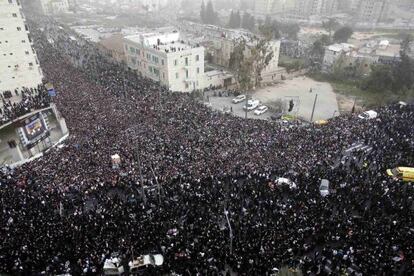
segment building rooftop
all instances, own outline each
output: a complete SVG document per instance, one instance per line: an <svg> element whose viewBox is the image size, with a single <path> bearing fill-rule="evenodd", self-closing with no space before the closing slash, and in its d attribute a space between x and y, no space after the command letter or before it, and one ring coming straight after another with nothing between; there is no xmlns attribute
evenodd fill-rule
<svg viewBox="0 0 414 276"><path fill-rule="evenodd" d="M142 33L134 35L127 36L124 38L132 42L150 47L159 51L166 52L166 53L177 52L199 47L199 44L193 44L180 39L180 33L176 32L168 33Z"/></svg>
<svg viewBox="0 0 414 276"><path fill-rule="evenodd" d="M348 52L354 49L355 48L354 45L346 43L341 43L339 44L335 44L328 46L328 50L335 52L342 52L340 51Z"/></svg>

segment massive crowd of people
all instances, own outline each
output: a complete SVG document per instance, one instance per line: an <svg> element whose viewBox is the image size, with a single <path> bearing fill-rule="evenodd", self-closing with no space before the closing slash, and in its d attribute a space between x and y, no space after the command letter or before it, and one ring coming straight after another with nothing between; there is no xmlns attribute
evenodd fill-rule
<svg viewBox="0 0 414 276"><path fill-rule="evenodd" d="M40 85L35 88L24 88L14 91L14 97L12 91L5 91L2 93L0 93L0 97L2 101L2 104L0 108L0 126L16 119L33 111L44 108L50 106L51 99L47 90L44 85Z"/></svg>
<svg viewBox="0 0 414 276"><path fill-rule="evenodd" d="M215 275L229 269L240 275L268 275L283 266L299 268L307 275L408 275L414 273L414 186L390 178L384 173L387 168L402 165L414 165L414 107L395 105L380 108L378 119L362 120L353 115L339 116L324 126L281 125L273 122L232 117L211 110L187 94L170 92L151 81L140 77L105 58L94 46L47 18L37 18L32 30L42 69L58 91L56 102L72 134L64 146L46 153L42 158L13 169L5 166L0 173L0 272L16 274L101 274L105 260L117 252L124 265L135 256L150 253L161 253L165 259L163 266L156 271L148 270L147 274ZM355 143L367 144L373 150L354 152L344 159L343 152ZM330 181L330 195L322 197L318 190L322 178ZM296 188L276 184L279 177L287 178L296 183ZM117 168L112 165L110 157L118 153L122 162Z"/></svg>

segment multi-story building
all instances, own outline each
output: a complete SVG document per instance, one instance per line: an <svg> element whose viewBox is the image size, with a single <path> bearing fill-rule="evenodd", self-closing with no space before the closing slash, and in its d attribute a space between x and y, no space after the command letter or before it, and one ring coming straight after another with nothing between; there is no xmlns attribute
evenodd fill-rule
<svg viewBox="0 0 414 276"><path fill-rule="evenodd" d="M296 0L296 2L295 11L298 16L303 18L307 18L311 16L330 16L338 11L338 0Z"/></svg>
<svg viewBox="0 0 414 276"><path fill-rule="evenodd" d="M229 35L226 37L224 37L214 40L213 46L209 48L209 52L211 53L212 57L212 63L219 65L228 69L230 65L230 59L238 40L241 36L233 35ZM264 82L272 82L278 78L280 74L280 69L278 65L279 62L280 48L281 43L280 40L271 40L268 46L268 50L272 52L273 56L268 65L262 72L261 76ZM244 56L247 57L251 54L251 49L255 46L258 41L257 39L249 39L246 45Z"/></svg>
<svg viewBox="0 0 414 276"><path fill-rule="evenodd" d="M387 0L359 0L353 3L354 14L356 18L356 20L360 22L377 23L381 21L386 20L388 15L390 2Z"/></svg>
<svg viewBox="0 0 414 276"><path fill-rule="evenodd" d="M55 14L65 13L68 12L70 7L69 2L68 0L40 0L41 8L44 14L48 15Z"/></svg>
<svg viewBox="0 0 414 276"><path fill-rule="evenodd" d="M190 92L194 90L202 89L206 87L204 72L204 48L197 45L191 45L181 40L178 32L170 33L146 33L125 37L124 44L124 50L127 57L127 63L128 67L136 71L145 77L152 79L167 87L172 91Z"/></svg>
<svg viewBox="0 0 414 276"><path fill-rule="evenodd" d="M25 18L21 10L20 4L18 0L0 0L0 91L4 91L8 90L12 91L24 87L29 88L38 86L42 81L43 76L38 61L30 36L29 30L25 22Z"/></svg>
<svg viewBox="0 0 414 276"><path fill-rule="evenodd" d="M295 4L294 0L255 0L254 5L254 13L256 17L260 17L263 18L267 16L271 16L281 14L292 11L294 9L295 5Z"/></svg>

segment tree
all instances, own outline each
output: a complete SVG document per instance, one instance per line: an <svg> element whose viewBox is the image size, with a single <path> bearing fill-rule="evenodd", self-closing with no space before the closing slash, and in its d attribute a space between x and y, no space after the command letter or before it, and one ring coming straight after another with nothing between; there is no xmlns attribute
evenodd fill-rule
<svg viewBox="0 0 414 276"><path fill-rule="evenodd" d="M331 18L328 20L323 22L322 25L325 30L328 31L330 40L332 39L332 32L335 31L336 28L338 28L339 24L335 19Z"/></svg>
<svg viewBox="0 0 414 276"><path fill-rule="evenodd" d="M240 28L240 23L241 21L240 16L240 12L234 13L232 10L230 17L228 25L229 28Z"/></svg>
<svg viewBox="0 0 414 276"><path fill-rule="evenodd" d="M234 27L235 25L235 15L233 11L231 11L231 12L228 24L226 25L230 28L236 28Z"/></svg>
<svg viewBox="0 0 414 276"><path fill-rule="evenodd" d="M206 9L205 5L204 0L203 0L201 6L200 15L201 21L202 23L206 23Z"/></svg>
<svg viewBox="0 0 414 276"><path fill-rule="evenodd" d="M414 84L414 63L412 59L406 54L403 52L401 52L401 61L395 65L393 70L395 82L394 83L394 90L397 91L405 89L412 89Z"/></svg>
<svg viewBox="0 0 414 276"><path fill-rule="evenodd" d="M235 14L235 28L240 28L241 24L241 18L240 11L236 11L238 12Z"/></svg>
<svg viewBox="0 0 414 276"><path fill-rule="evenodd" d="M337 42L341 43L343 42L347 42L350 37L352 36L353 32L352 28L345 26L346 27L339 28L339 29L335 31L333 38L334 41Z"/></svg>
<svg viewBox="0 0 414 276"><path fill-rule="evenodd" d="M262 79L262 73L264 69L268 66L270 62L273 58L274 54L270 44L271 37L266 37L264 38L259 40L255 46L251 49L251 55L253 66L254 82L254 86L256 87L260 86Z"/></svg>
<svg viewBox="0 0 414 276"><path fill-rule="evenodd" d="M315 66L317 64L321 65L322 62L324 57L325 51L325 47L330 44L330 41L328 36L326 35L322 35L320 38L313 43L310 53L310 58L312 62Z"/></svg>
<svg viewBox="0 0 414 276"><path fill-rule="evenodd" d="M408 54L411 52L411 48L410 46L414 39L412 35L410 34L402 34L401 51L401 56L405 54L407 55Z"/></svg>
<svg viewBox="0 0 414 276"><path fill-rule="evenodd" d="M242 28L252 31L255 29L255 18L247 12L245 12L243 16L242 23Z"/></svg>
<svg viewBox="0 0 414 276"><path fill-rule="evenodd" d="M374 91L382 91L386 90L391 91L394 82L394 78L391 66L387 65L374 65L370 68L372 69L371 73L366 82L366 83L365 87L369 90Z"/></svg>
<svg viewBox="0 0 414 276"><path fill-rule="evenodd" d="M205 22L203 23L210 24L217 24L217 20L218 18L216 13L214 10L213 4L211 0L209 0L205 9Z"/></svg>

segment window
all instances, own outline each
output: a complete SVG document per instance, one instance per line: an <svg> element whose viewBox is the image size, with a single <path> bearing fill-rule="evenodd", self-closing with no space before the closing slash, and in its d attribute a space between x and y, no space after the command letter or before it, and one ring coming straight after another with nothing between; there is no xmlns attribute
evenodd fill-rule
<svg viewBox="0 0 414 276"><path fill-rule="evenodd" d="M186 57L185 60L185 65L188 66L188 57Z"/></svg>
<svg viewBox="0 0 414 276"><path fill-rule="evenodd" d="M151 56L152 55L148 54L146 56L148 60L151 60Z"/></svg>
<svg viewBox="0 0 414 276"><path fill-rule="evenodd" d="M20 41L23 43L26 43L26 41L24 40Z"/></svg>
<svg viewBox="0 0 414 276"><path fill-rule="evenodd" d="M178 64L177 60L174 60L174 66L177 66Z"/></svg>
<svg viewBox="0 0 414 276"><path fill-rule="evenodd" d="M25 54L28 55L29 55L29 51L25 51Z"/></svg>
<svg viewBox="0 0 414 276"><path fill-rule="evenodd" d="M14 17L17 17L17 14L16 13L12 13L13 18Z"/></svg>
<svg viewBox="0 0 414 276"><path fill-rule="evenodd" d="M179 73L177 72L175 75L177 80L179 77Z"/></svg>
<svg viewBox="0 0 414 276"><path fill-rule="evenodd" d="M164 59L162 59L161 62L162 65L166 65L164 63Z"/></svg>
<svg viewBox="0 0 414 276"><path fill-rule="evenodd" d="M189 84L187 82L185 85L186 90L187 89L189 88Z"/></svg>
<svg viewBox="0 0 414 276"><path fill-rule="evenodd" d="M131 47L130 46L130 51L131 53L135 53L135 48Z"/></svg>
<svg viewBox="0 0 414 276"><path fill-rule="evenodd" d="M29 66L33 66L33 63L31 62L30 61Z"/></svg>
<svg viewBox="0 0 414 276"><path fill-rule="evenodd" d="M11 5L13 2L13 0L8 0L8 1Z"/></svg>
<svg viewBox="0 0 414 276"><path fill-rule="evenodd" d="M25 30L28 31L29 31L28 27L29 26L25 25Z"/></svg>
<svg viewBox="0 0 414 276"><path fill-rule="evenodd" d="M186 76L187 80L189 76L189 71L187 69L186 71Z"/></svg>
<svg viewBox="0 0 414 276"><path fill-rule="evenodd" d="M21 31L21 27L17 27L17 31Z"/></svg>
<svg viewBox="0 0 414 276"><path fill-rule="evenodd" d="M136 48L135 51L137 55L140 55L140 49Z"/></svg>
<svg viewBox="0 0 414 276"><path fill-rule="evenodd" d="M199 61L199 55L196 55L196 61Z"/></svg>
<svg viewBox="0 0 414 276"><path fill-rule="evenodd" d="M200 68L197 68L197 74L200 74Z"/></svg>

